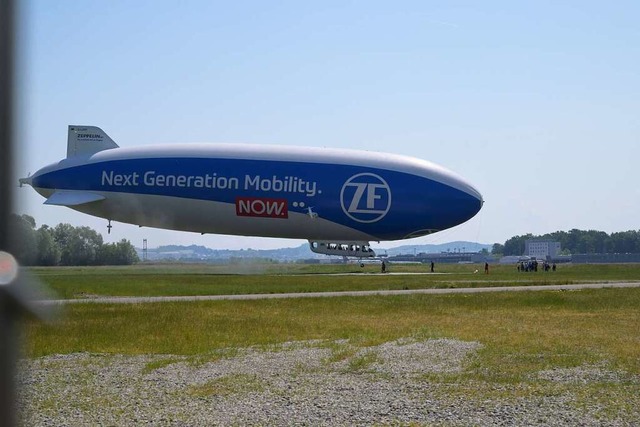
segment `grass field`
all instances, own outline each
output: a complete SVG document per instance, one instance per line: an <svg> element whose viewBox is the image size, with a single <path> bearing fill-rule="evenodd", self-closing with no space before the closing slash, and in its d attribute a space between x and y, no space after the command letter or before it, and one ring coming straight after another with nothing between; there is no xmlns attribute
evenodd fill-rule
<svg viewBox="0 0 640 427"><path fill-rule="evenodd" d="M66 306L60 318L50 325L31 320L25 326L27 357L83 352L110 354L168 354L170 363L187 358L197 364L234 355L234 349L252 346L271 350L286 342L297 341L331 348L337 359L349 359L359 349L401 339L424 340L434 338L450 338L481 343L481 348L464 372L452 374L434 374L427 380L437 382L447 393L477 399L500 399L507 389L511 395L536 396L559 395L568 391L579 397L578 402L595 402L618 414L640 405L640 288L474 294L382 296L234 301L176 302L145 304L101 304L83 303ZM240 293L297 292L336 290L520 285L601 281L627 281L640 279L639 266L617 266L563 266L555 273L516 273L512 267L494 267L489 275L469 273L478 266L442 266L439 270L447 275L394 276L373 274L322 276L320 267L265 267L266 274L230 274L221 267L191 266L184 267L140 266L129 268L72 268L34 269L35 273L66 299L86 295L186 295ZM620 380L562 384L539 379L540 371L589 367L615 373ZM361 271L357 266L327 266L331 272ZM393 266L394 270L415 271L415 266ZM363 361L354 359L348 363L355 366ZM348 347L341 346L337 342L349 342Z"/></svg>
<svg viewBox="0 0 640 427"><path fill-rule="evenodd" d="M600 281L627 281L640 280L640 266L631 264L613 265L561 265L557 272L518 273L514 266L492 266L489 275L484 275L482 265L438 265L435 272L444 274L429 274L400 276L379 274L379 266L368 265L361 269L358 265L332 265L258 264L215 266L205 265L142 265L129 267L87 267L35 268L31 270L47 284L59 299L80 298L91 296L159 296L182 295L208 295L369 290L443 288L488 286L564 284ZM390 265L391 272L427 272L429 267L420 265ZM319 273L329 274L354 273L348 277L327 276Z"/></svg>
<svg viewBox="0 0 640 427"><path fill-rule="evenodd" d="M126 354L165 353L170 354L205 355L225 348L256 345L271 345L289 341L347 339L362 346L373 345L405 337L422 339L447 337L482 342L493 372L504 374L554 365L569 366L606 361L640 375L640 289L604 289L599 290L461 295L370 297L348 297L325 299L230 301L125 305L106 305L84 304L68 306L61 320L51 326L34 322L29 324L28 353L33 356L86 351Z"/></svg>
<svg viewBox="0 0 640 427"><path fill-rule="evenodd" d="M202 354L229 347L276 344L287 341L319 339L328 340L347 339L365 346L405 337L449 337L483 342L493 372L520 372L525 365L545 366L558 363L563 366L603 360L624 366L626 370L640 374L640 289L605 289L573 292L538 292L511 294L369 297L351 297L324 299L139 304L135 305L105 305L83 304L67 307L61 319L52 326L33 322L28 325L28 353L33 356L82 351L133 354L145 353ZM490 275L469 273L475 266L442 266L443 275L398 276L373 274L327 276L315 274L323 270L333 272L362 271L358 266L269 266L263 267L272 274L231 275L221 267L195 266L140 266L125 268L58 268L33 270L57 293L66 299L86 295L182 295L298 292L342 290L523 285L635 279L640 277L640 267L635 265L563 266L556 272L518 273L511 267L493 267ZM396 266L394 270L416 271L416 266Z"/></svg>

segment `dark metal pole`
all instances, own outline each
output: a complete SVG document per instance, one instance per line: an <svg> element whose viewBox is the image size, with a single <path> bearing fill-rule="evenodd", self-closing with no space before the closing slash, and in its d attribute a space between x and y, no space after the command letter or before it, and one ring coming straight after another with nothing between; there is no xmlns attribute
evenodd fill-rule
<svg viewBox="0 0 640 427"><path fill-rule="evenodd" d="M13 118L14 54L15 21L13 0L0 0L0 251L11 252L8 221L12 208L11 184L13 156ZM17 354L17 333L16 326L18 310L13 299L6 290L0 289L0 426L16 426L15 403L15 385L14 370ZM5 288L11 284L0 282L0 287Z"/></svg>
<svg viewBox="0 0 640 427"><path fill-rule="evenodd" d="M14 114L15 61L16 19L17 6L14 0L0 0L0 427L17 425L16 406L16 388L14 371L19 351L19 318L27 314L42 320L53 320L54 311L34 305L32 301L41 289L38 282L25 271L21 271L12 254L12 243L16 239L11 235L14 231L9 225L10 216L13 211L13 188L17 187L17 183L13 182Z"/></svg>
<svg viewBox="0 0 640 427"><path fill-rule="evenodd" d="M12 253L12 245L15 240L9 221L13 206L13 188L17 187L17 183L12 181L14 157L14 126L15 46L17 22L16 17L17 7L14 0L0 0L0 427L8 426L13 427L18 423L15 411L17 407L15 377L14 371L19 351L19 318L28 314L40 320L53 320L55 314L52 310L35 305L33 301L43 290L38 281L32 277L25 271L21 271Z"/></svg>
<svg viewBox="0 0 640 427"><path fill-rule="evenodd" d="M8 233L8 218L11 211L12 200L10 180L12 175L12 166L13 152L12 148L13 118L13 86L14 68L13 54L14 32L14 9L13 0L0 0L0 250L7 250L9 244Z"/></svg>

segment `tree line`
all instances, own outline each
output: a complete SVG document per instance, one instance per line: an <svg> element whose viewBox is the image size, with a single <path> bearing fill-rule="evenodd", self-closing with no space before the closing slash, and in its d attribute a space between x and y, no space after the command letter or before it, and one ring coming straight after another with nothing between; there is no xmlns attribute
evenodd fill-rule
<svg viewBox="0 0 640 427"><path fill-rule="evenodd" d="M56 266L129 265L140 261L134 247L128 240L124 239L116 243L104 243L101 235L89 227L75 227L67 223L61 223L52 228L45 224L36 229L35 219L28 215L14 215L10 215L11 238L14 255L21 265L30 266Z"/></svg>
<svg viewBox="0 0 640 427"><path fill-rule="evenodd" d="M561 245L562 254L593 254L598 253L602 254L625 253L640 253L640 231L632 230L608 234L602 231L573 229L567 232L565 231L558 231L542 235L538 235L528 234L520 236L515 236L507 240L504 245L497 243L493 245L492 253L505 255L522 255L525 250L525 241L529 239L558 241Z"/></svg>

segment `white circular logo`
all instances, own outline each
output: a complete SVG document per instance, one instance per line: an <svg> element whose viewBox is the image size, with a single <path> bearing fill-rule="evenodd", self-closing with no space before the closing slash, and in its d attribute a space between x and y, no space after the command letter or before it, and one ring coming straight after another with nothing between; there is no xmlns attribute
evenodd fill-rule
<svg viewBox="0 0 640 427"><path fill-rule="evenodd" d="M389 186L385 180L378 175L371 173L361 173L355 175L348 179L342 187L340 195L342 209L347 216L355 221L363 223L371 223L376 222L383 218L389 211L391 204L391 191Z"/></svg>

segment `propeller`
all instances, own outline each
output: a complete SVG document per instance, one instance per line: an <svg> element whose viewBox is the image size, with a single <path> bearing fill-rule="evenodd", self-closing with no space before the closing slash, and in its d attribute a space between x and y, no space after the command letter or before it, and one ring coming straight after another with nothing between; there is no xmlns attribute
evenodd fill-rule
<svg viewBox="0 0 640 427"><path fill-rule="evenodd" d="M31 172L29 172L27 177L25 178L20 178L19 181L19 187L22 188L24 184L29 184L30 186L31 182L30 178L31 176Z"/></svg>

